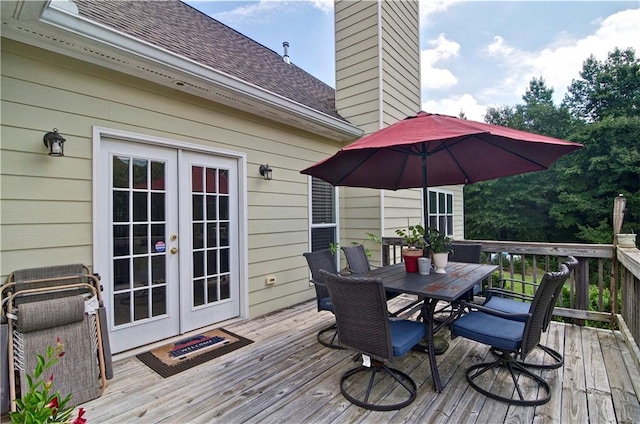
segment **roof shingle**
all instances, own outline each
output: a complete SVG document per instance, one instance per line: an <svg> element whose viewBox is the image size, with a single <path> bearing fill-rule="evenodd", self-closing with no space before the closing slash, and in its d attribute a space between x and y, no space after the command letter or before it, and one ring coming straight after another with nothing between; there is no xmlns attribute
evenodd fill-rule
<svg viewBox="0 0 640 424"><path fill-rule="evenodd" d="M295 65L285 63L280 55L201 12L178 0L146 1L133 1L75 0L81 16L102 24L240 79L346 122L335 110L335 90Z"/></svg>

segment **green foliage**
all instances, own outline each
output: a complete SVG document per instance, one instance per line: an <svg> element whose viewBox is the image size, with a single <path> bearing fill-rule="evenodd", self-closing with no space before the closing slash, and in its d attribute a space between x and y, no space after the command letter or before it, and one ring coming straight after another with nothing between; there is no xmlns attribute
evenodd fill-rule
<svg viewBox="0 0 640 424"><path fill-rule="evenodd" d="M400 237L403 238L404 242L407 246L412 247L417 249L421 249L425 247L426 243L424 236L425 236L425 230L423 226L419 224L414 225L408 225L407 229L398 229L394 232Z"/></svg>
<svg viewBox="0 0 640 424"><path fill-rule="evenodd" d="M371 256L371 251L366 247L366 243L370 241L377 244L382 244L382 239L378 236L369 232L365 232L365 237L361 242L355 241L350 242L353 245L361 245L365 246L365 252L368 258ZM329 244L329 249L334 255L338 251L339 247L339 243L333 243L333 242Z"/></svg>
<svg viewBox="0 0 640 424"><path fill-rule="evenodd" d="M427 244L430 251L434 253L442 253L453 252L451 244L451 239L444 234L440 232L434 228L428 228L426 239Z"/></svg>
<svg viewBox="0 0 640 424"><path fill-rule="evenodd" d="M599 63L592 54L583 64L583 68L580 74L580 79L573 80L563 102L573 115L587 122L599 121L607 117L640 116L640 60L636 57L634 49L630 48L623 50L617 49L609 53L606 61Z"/></svg>

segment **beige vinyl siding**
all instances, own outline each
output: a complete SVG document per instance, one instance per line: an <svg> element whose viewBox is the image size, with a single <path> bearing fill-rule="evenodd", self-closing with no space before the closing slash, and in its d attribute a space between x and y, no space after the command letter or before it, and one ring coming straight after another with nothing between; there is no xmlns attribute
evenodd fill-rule
<svg viewBox="0 0 640 424"><path fill-rule="evenodd" d="M339 1L335 3L336 29L336 71L337 105L340 114L363 129L368 134L417 112L420 107L420 65L418 11L418 2L363 2ZM381 202L381 192L377 190L358 191L352 188L341 190L341 206L343 222L341 236L343 244L362 240L366 232L387 236L395 236L395 229L406 226L408 216L413 224L420 222L422 204L419 190L384 191L384 203ZM372 262L379 262L379 247L372 251ZM361 220L360 217L376 215L377 220Z"/></svg>
<svg viewBox="0 0 640 424"><path fill-rule="evenodd" d="M335 5L335 43L336 65L336 105L338 112L352 123L360 127L367 133L373 132L379 128L379 67L378 56L379 52L378 39L378 31L377 6L376 2L337 1ZM358 78L359 73L367 70L367 78Z"/></svg>
<svg viewBox="0 0 640 424"><path fill-rule="evenodd" d="M308 177L300 174L300 170L335 152L339 146L329 140L167 88L2 38L2 81L1 212L0 273L4 277L15 269L78 262L92 266L93 251L92 228L92 127L97 126L244 153L247 158L248 243L248 280L251 316L255 316L313 298L315 293L309 286L307 265L300 253L308 250ZM49 158L42 142L42 135L55 126L66 139L64 158ZM259 164L269 163L273 170L273 181L264 181L258 172ZM266 275L277 275L275 286L265 286Z"/></svg>
<svg viewBox="0 0 640 424"><path fill-rule="evenodd" d="M382 2L382 55L383 71L382 76L383 98L383 124L387 126L416 113L420 108L420 65L418 13L417 2ZM422 198L420 189L410 189L412 190L384 191L384 235L392 237L396 236L395 230L399 228L406 228L408 222L412 224L422 223Z"/></svg>

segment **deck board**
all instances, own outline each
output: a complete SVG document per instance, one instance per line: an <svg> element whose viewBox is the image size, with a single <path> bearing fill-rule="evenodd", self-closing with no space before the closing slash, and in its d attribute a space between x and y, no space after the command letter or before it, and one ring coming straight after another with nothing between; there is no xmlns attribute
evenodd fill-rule
<svg viewBox="0 0 640 424"><path fill-rule="evenodd" d="M486 346L461 338L450 340L450 348L437 358L444 390L435 394L427 356L414 351L395 361L394 366L410 375L419 387L415 402L402 410L386 412L368 411L350 404L340 393L339 380L343 373L356 365L350 351L327 349L316 342L316 333L334 320L328 312L317 313L315 300L251 320L228 323L224 328L253 340L253 344L171 377L162 378L134 357L118 356L114 358L114 376L102 397L83 404L89 422L122 423L335 423L477 423L516 422L526 423L603 422L621 423L640 422L640 404L638 397L640 374L620 333L609 330L589 328L553 322L541 342L565 354L565 366L555 370L544 370L539 372L552 386L552 400L545 405L534 407L515 407L485 397L468 386L465 377L466 366L492 358ZM540 351L531 353L531 360L542 360ZM398 305L409 299L400 297L393 300ZM391 391L383 396L394 396Z"/></svg>

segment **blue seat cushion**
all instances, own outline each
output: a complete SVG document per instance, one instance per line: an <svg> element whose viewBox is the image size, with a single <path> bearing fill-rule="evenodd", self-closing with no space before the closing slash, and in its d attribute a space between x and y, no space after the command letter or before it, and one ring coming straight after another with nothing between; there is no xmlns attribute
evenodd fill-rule
<svg viewBox="0 0 640 424"><path fill-rule="evenodd" d="M318 303L319 307L320 310L324 310L333 312L333 307L332 302L330 297L322 297L324 298L320 298Z"/></svg>
<svg viewBox="0 0 640 424"><path fill-rule="evenodd" d="M399 320L397 321L389 321L390 326L390 330L393 348L393 355L398 357L404 355L423 339L425 335L425 324L420 322L405 320Z"/></svg>
<svg viewBox="0 0 640 424"><path fill-rule="evenodd" d="M516 351L521 345L525 324L524 322L506 319L478 311L472 311L459 318L451 324L451 330L452 338L460 336L497 348L507 351Z"/></svg>
<svg viewBox="0 0 640 424"><path fill-rule="evenodd" d="M524 302L512 299L496 296L492 296L483 306L496 310L507 313L516 314L525 314L529 313L530 308L531 304L527 302ZM525 317L515 317L512 319L524 322L528 319Z"/></svg>

